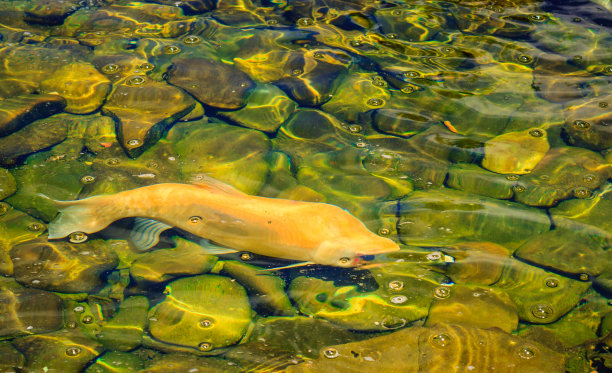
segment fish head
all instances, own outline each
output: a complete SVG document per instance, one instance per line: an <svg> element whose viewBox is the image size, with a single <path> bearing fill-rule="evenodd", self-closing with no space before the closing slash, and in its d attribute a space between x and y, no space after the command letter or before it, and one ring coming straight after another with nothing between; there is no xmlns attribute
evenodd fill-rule
<svg viewBox="0 0 612 373"><path fill-rule="evenodd" d="M368 237L358 240L351 238L337 238L323 241L318 247L313 256L312 261L318 264L349 268L366 264L371 260L373 255L401 250L393 240L373 235L373 237Z"/></svg>

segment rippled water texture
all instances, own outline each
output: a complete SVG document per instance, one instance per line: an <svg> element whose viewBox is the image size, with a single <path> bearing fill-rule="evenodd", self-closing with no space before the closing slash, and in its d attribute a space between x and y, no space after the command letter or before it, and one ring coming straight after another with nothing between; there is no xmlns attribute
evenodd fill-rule
<svg viewBox="0 0 612 373"><path fill-rule="evenodd" d="M612 5L609 0L450 0L444 1L292 0L2 0L0 7L0 371L6 372L420 372L603 372L612 368L612 110ZM225 255L209 251L211 244L192 234L132 218L120 219L101 231L72 231L63 239L48 239L59 210L54 200L70 201L162 183L195 183L207 175L250 195L333 204L347 210L377 235L396 241L401 250L368 257L365 267L341 268L353 259L341 257L337 266L304 264L243 250ZM282 232L289 237L301 226L317 219L317 210L304 215L290 215ZM226 234L241 238L243 221L229 216L218 224ZM123 208L163 209L159 198L135 199ZM159 243L147 250L137 249L138 239L154 244L154 234L133 233L145 226L162 233ZM191 214L185 224L211 224L205 205L201 213ZM102 209L95 209L78 223L109 217ZM325 225L335 233L334 218Z"/></svg>

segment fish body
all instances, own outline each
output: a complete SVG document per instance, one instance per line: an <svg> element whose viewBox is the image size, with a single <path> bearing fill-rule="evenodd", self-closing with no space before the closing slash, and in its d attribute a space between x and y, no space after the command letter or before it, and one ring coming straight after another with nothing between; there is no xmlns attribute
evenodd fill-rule
<svg viewBox="0 0 612 373"><path fill-rule="evenodd" d="M247 251L271 257L313 262L319 264L349 267L357 265L361 256L399 250L398 245L390 239L381 237L368 230L363 223L345 210L331 204L297 201L248 195L228 185L208 177L198 184L163 183L147 186L110 195L96 196L76 201L56 202L61 213L49 224L49 240L65 237L75 232L92 233L102 230L116 220L129 217L146 217L183 230L223 246L239 251Z"/></svg>

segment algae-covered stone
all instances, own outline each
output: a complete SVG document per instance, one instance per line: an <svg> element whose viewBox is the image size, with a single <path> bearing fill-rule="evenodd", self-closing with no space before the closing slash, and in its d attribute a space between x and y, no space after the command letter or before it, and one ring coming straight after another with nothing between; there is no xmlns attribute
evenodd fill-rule
<svg viewBox="0 0 612 373"><path fill-rule="evenodd" d="M406 244L431 246L451 244L463 241L486 240L503 245L509 248L516 247L528 239L550 229L550 220L544 211L534 208L526 207L518 203L497 200L486 197L474 196L463 192L446 189L439 190L416 191L401 200L399 207L400 218L398 225L400 240Z"/></svg>
<svg viewBox="0 0 612 373"><path fill-rule="evenodd" d="M191 94L199 101L207 105L223 109L238 109L246 104L245 98L249 90L254 87L253 81L245 74L232 66L219 61L214 61L202 58L180 58L173 60L173 64L168 73L168 81L172 84L181 87Z"/></svg>
<svg viewBox="0 0 612 373"><path fill-rule="evenodd" d="M520 373L524 372L537 373L544 371L559 373L564 372L564 359L562 354L554 352L544 345L513 336L497 329L487 330L465 326L440 324L430 328L424 327L409 327L393 333L347 344L328 346L320 350L320 358L286 368L287 373L331 372L336 373L366 369L393 373L406 372L433 372L498 371Z"/></svg>
<svg viewBox="0 0 612 373"><path fill-rule="evenodd" d="M102 328L100 334L96 335L98 339L104 346L109 349L121 351L129 351L141 345L143 332L148 320L149 302L147 298L143 296L134 296L124 299L121 303L118 311L111 320L108 321Z"/></svg>
<svg viewBox="0 0 612 373"><path fill-rule="evenodd" d="M295 314L296 310L292 307L291 303L284 290L285 286L285 282L281 277L268 273L261 273L262 268L236 261L224 261L221 273L233 278L243 286L249 294L252 304L257 308L261 307L270 313L290 316Z"/></svg>
<svg viewBox="0 0 612 373"><path fill-rule="evenodd" d="M251 310L245 290L233 281L226 277L210 275L183 278L169 283L166 289L166 298L160 303L151 309L149 330L153 337L163 342L184 346L206 351L234 344L242 338L251 320Z"/></svg>
<svg viewBox="0 0 612 373"><path fill-rule="evenodd" d="M606 253L601 244L589 236L565 230L552 230L531 239L516 250L515 256L523 260L544 268L563 273L574 275L586 274L590 276L597 276L603 271L606 265Z"/></svg>
<svg viewBox="0 0 612 373"><path fill-rule="evenodd" d="M545 130L536 128L517 132L508 132L488 140L485 144L485 156L482 162L483 167L491 171L503 174L525 174L531 172L547 153L550 147Z"/></svg>
<svg viewBox="0 0 612 373"><path fill-rule="evenodd" d="M12 345L10 341L0 341L0 369L7 372L12 371L16 371L24 366L25 362L25 357Z"/></svg>
<svg viewBox="0 0 612 373"><path fill-rule="evenodd" d="M612 167L598 154L590 150L574 147L562 147L551 149L530 174L521 176L513 187L515 200L531 206L552 206L564 199L571 198L587 198L592 195L592 191L601 185L612 173Z"/></svg>
<svg viewBox="0 0 612 373"><path fill-rule="evenodd" d="M491 288L476 286L455 285L451 287L443 287L444 291L439 291L430 308L425 326L433 326L437 324L454 324L474 327L484 329L498 328L508 333L514 332L518 325L518 316L516 306L505 292Z"/></svg>
<svg viewBox="0 0 612 373"><path fill-rule="evenodd" d="M270 147L270 143L267 137L261 132L220 123L213 123L203 124L196 123L185 123L180 126L175 126L169 134L169 139L174 142L174 147L180 161L179 165L183 180L187 182L197 182L198 175L204 174L234 186L248 194L256 194L263 184L268 171L268 166L264 158Z"/></svg>
<svg viewBox="0 0 612 373"><path fill-rule="evenodd" d="M7 165L13 165L19 157L28 154L50 147L65 140L68 134L68 125L63 121L59 120L53 115L52 117L35 121L21 129L7 136L0 138L0 163Z"/></svg>
<svg viewBox="0 0 612 373"><path fill-rule="evenodd" d="M157 250L146 253L138 257L130 266L130 274L135 281L139 282L148 282L155 283L164 282L176 277L201 274L209 272L215 265L217 261L216 257L208 254L197 244L178 237L174 237L176 245L174 248Z"/></svg>
<svg viewBox="0 0 612 373"><path fill-rule="evenodd" d="M365 339L363 334L350 332L343 328L324 320L303 316L295 316L293 317L271 317L261 318L256 321L252 331L245 342L247 345L261 344L268 349L286 351L298 356L305 356L313 359L318 356L318 351L325 346L345 343ZM231 359L236 359L240 354L230 350L225 356Z"/></svg>
<svg viewBox="0 0 612 373"><path fill-rule="evenodd" d="M571 105L566 110L566 120L565 127L571 144L585 147L595 150L603 150L612 147L612 95L608 94Z"/></svg>
<svg viewBox="0 0 612 373"><path fill-rule="evenodd" d="M171 353L158 356L151 360L146 362L143 372L152 373L164 373L170 370L177 372L203 371L209 373L239 373L244 371L234 363L223 359L212 357L199 357L184 353Z"/></svg>
<svg viewBox="0 0 612 373"><path fill-rule="evenodd" d="M449 263L446 273L455 283L462 284L469 284L490 285L498 281L500 277L506 261L510 256L510 251L506 248L500 245L489 242L463 242L451 246L443 247L443 251L454 258L453 262Z"/></svg>
<svg viewBox="0 0 612 373"><path fill-rule="evenodd" d="M0 201L15 193L16 191L16 182L14 178L10 172L4 168L0 168Z"/></svg>
<svg viewBox="0 0 612 373"><path fill-rule="evenodd" d="M24 165L10 170L17 181L17 193L8 198L7 202L16 208L49 222L57 213L57 208L51 199L60 200L76 200L82 188L81 178L87 175L90 166L74 156L56 156L45 152L29 155Z"/></svg>
<svg viewBox="0 0 612 373"><path fill-rule="evenodd" d="M109 351L100 356L90 365L84 371L84 373L128 373L136 371L141 371L144 367L144 361L140 359L137 355L129 353L117 351Z"/></svg>
<svg viewBox="0 0 612 373"><path fill-rule="evenodd" d="M582 295L590 285L588 282L582 282L570 279L521 262L517 260L508 260L503 272L499 281L492 285L495 288L505 291L517 306L520 320L522 321L540 324L547 324L558 320L578 303Z"/></svg>
<svg viewBox="0 0 612 373"><path fill-rule="evenodd" d="M510 180L505 176L490 172L474 164L462 164L461 163L451 165L446 183L448 187L480 195L498 199L511 199L514 193L512 187L516 181Z"/></svg>
<svg viewBox="0 0 612 373"><path fill-rule="evenodd" d="M418 107L411 107L402 102L402 107L398 108L384 108L376 110L373 116L373 123L378 131L389 134L402 137L409 137L424 130L437 123L436 118L432 118L432 113L421 112Z"/></svg>
<svg viewBox="0 0 612 373"><path fill-rule="evenodd" d="M111 94L102 109L104 114L112 116L117 124L117 135L122 147L130 157L135 158L159 139L166 127L191 111L195 106L195 101L181 90L173 86L150 80L147 76L135 75L115 85Z"/></svg>
<svg viewBox="0 0 612 373"><path fill-rule="evenodd" d="M336 92L330 100L321 106L322 110L332 114L341 119L350 122L357 122L359 118L360 114L373 110L384 108L386 103L391 98L387 85L378 75L369 73L354 73L345 77L338 86ZM378 77L378 79L373 78Z"/></svg>
<svg viewBox="0 0 612 373"><path fill-rule="evenodd" d="M472 366L477 371L497 371L523 373L531 373L548 372L561 373L565 371L563 355L550 349L545 345L508 334L498 329L487 330L457 325L446 325L442 324L427 329L419 335L419 369L425 372L463 372L470 371Z"/></svg>
<svg viewBox="0 0 612 373"><path fill-rule="evenodd" d="M102 284L100 277L101 273L116 268L118 260L114 252L110 250L110 246L104 240L94 240L83 243L75 244L59 241L50 243L45 237L14 246L10 253L13 262L15 279L26 286L48 290L69 293L89 292Z"/></svg>
<svg viewBox="0 0 612 373"><path fill-rule="evenodd" d="M434 290L439 284L441 280L429 271L419 267L413 263L399 263L372 269L374 277L380 286L378 291L365 293L358 291L356 286L335 286L333 282L307 277L298 277L291 282L289 289L289 295L298 305L301 312L326 320L349 329L358 330L383 331L401 328L411 322L426 316L430 304L434 296Z"/></svg>
<svg viewBox="0 0 612 373"><path fill-rule="evenodd" d="M77 373L86 367L88 363L102 353L102 349L100 345L91 339L75 333L67 333L63 331L56 332L38 335L34 335L18 338L13 341L14 346L26 356L26 362L24 369L28 371Z"/></svg>
<svg viewBox="0 0 612 373"><path fill-rule="evenodd" d="M90 64L85 62L76 62L64 66L53 74L52 76L41 82L40 88L42 93L51 93L58 94L66 100L66 104L65 111L70 113L79 114L85 114L90 113L98 109L103 103L111 87L110 81Z"/></svg>
<svg viewBox="0 0 612 373"><path fill-rule="evenodd" d="M267 132L275 132L288 117L294 112L297 107L297 103L292 100L281 90L275 86L270 84L256 86L246 99L246 106L238 110L232 111L219 111L217 114L223 118L227 118L245 127Z"/></svg>
<svg viewBox="0 0 612 373"><path fill-rule="evenodd" d="M2 305L2 312L0 315L0 337L4 338L30 334L43 333L51 332L60 328L63 322L62 311L62 299L53 293L39 290L0 285L0 302Z"/></svg>
<svg viewBox="0 0 612 373"><path fill-rule="evenodd" d="M5 99L0 101L0 136L5 136L23 127L29 123L37 119L47 117L60 112L66 105L65 101L61 96L48 94L38 95L32 94Z"/></svg>
<svg viewBox="0 0 612 373"><path fill-rule="evenodd" d="M14 208L6 202L0 202L0 273L5 276L13 276L13 264L9 254L10 250L16 245L36 238L44 232L45 226L38 220Z"/></svg>
<svg viewBox="0 0 612 373"><path fill-rule="evenodd" d="M612 242L612 221L607 217L612 209L612 200L609 199L609 195L601 193L595 193L592 198L572 199L561 202L557 207L550 209L552 220L555 226L568 230L580 232L582 234L587 234L610 245ZM610 188L608 186L605 190Z"/></svg>

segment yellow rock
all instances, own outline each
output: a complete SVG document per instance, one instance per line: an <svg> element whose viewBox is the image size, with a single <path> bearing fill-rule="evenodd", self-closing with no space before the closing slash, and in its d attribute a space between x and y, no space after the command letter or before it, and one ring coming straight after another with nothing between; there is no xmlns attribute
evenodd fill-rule
<svg viewBox="0 0 612 373"><path fill-rule="evenodd" d="M485 155L481 165L491 171L503 174L525 174L530 173L545 155L548 151L550 147L545 130L536 128L523 131L505 133L495 137L486 142L484 151Z"/></svg>
<svg viewBox="0 0 612 373"><path fill-rule="evenodd" d="M40 88L43 93L55 93L61 95L66 101L67 105L64 111L75 114L85 114L90 113L98 109L103 103L111 87L110 81L90 64L83 62L78 62L66 65L47 79L42 82Z"/></svg>

